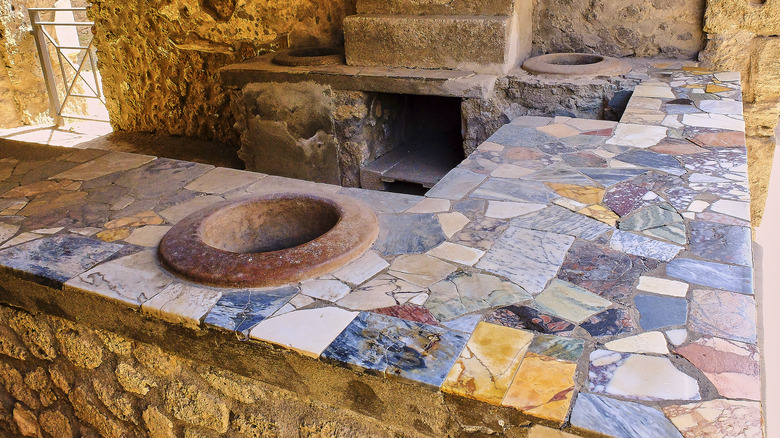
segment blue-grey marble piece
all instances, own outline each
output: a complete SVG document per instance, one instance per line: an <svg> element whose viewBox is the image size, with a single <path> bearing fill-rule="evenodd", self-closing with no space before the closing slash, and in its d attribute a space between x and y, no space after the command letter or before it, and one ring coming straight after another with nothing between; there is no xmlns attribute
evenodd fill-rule
<svg viewBox="0 0 780 438"><path fill-rule="evenodd" d="M520 180L519 181L495 178L491 178L486 181L469 196L475 198L510 201L548 203L560 196L547 186L541 182Z"/></svg>
<svg viewBox="0 0 780 438"><path fill-rule="evenodd" d="M584 175L576 169L566 164L554 164L543 169L528 175L523 178L530 180L553 183L567 184L583 186L595 186L594 181Z"/></svg>
<svg viewBox="0 0 780 438"><path fill-rule="evenodd" d="M468 335L443 328L369 312L361 312L339 336L322 353L321 358L325 361L390 378L400 378L410 380L436 388L440 387L468 339Z"/></svg>
<svg viewBox="0 0 780 438"><path fill-rule="evenodd" d="M602 434L608 436L624 438L650 437L655 438L682 438L681 434L659 409L632 402L618 400L587 393L580 393L575 401L570 421L573 427Z"/></svg>
<svg viewBox="0 0 780 438"><path fill-rule="evenodd" d="M204 323L216 326L230 330L247 334L251 328L278 310L298 292L296 287L286 287L273 290L245 290L225 292L206 317Z"/></svg>
<svg viewBox="0 0 780 438"><path fill-rule="evenodd" d="M558 206L551 206L541 210L516 218L511 221L511 225L520 227L569 235L591 241L603 234L614 229L612 226Z"/></svg>
<svg viewBox="0 0 780 438"><path fill-rule="evenodd" d="M380 229L378 237L373 247L384 255L415 254L427 251L437 246L446 240L446 236L442 230L440 223L434 214L422 214L378 215Z"/></svg>
<svg viewBox="0 0 780 438"><path fill-rule="evenodd" d="M702 285L720 289L749 294L753 294L752 277L752 269L748 267L724 264L685 258L681 258L672 261L667 264L666 271L667 275L683 280L690 283Z"/></svg>
<svg viewBox="0 0 780 438"><path fill-rule="evenodd" d="M660 203L662 204L651 205L634 212L628 216L620 219L618 228L622 230L636 231L640 231L661 226L670 224L676 222L683 222L682 216L676 211L674 207L667 203Z"/></svg>
<svg viewBox="0 0 780 438"><path fill-rule="evenodd" d="M518 125L506 124L500 128L492 135L487 140L487 141L507 146L518 147L536 147L537 145L556 140L554 137L544 133L534 128L523 127Z"/></svg>
<svg viewBox="0 0 780 438"><path fill-rule="evenodd" d="M627 180L646 172L646 169L605 169L583 168L578 168L579 171L600 184L605 187L608 187Z"/></svg>
<svg viewBox="0 0 780 438"><path fill-rule="evenodd" d="M690 252L704 259L747 266L752 266L752 234L750 228L699 221L691 221L691 233Z"/></svg>
<svg viewBox="0 0 780 438"><path fill-rule="evenodd" d="M685 173L682 164L673 156L645 150L633 150L616 156L614 158L621 161L649 168L660 170L673 175L681 175Z"/></svg>
<svg viewBox="0 0 780 438"><path fill-rule="evenodd" d="M646 330L653 330L658 328L681 325L685 325L687 318L687 301L683 298L648 295L637 295L634 299L636 307L640 314L640 326Z"/></svg>
<svg viewBox="0 0 780 438"><path fill-rule="evenodd" d="M41 238L15 246L0 251L0 265L29 273L53 281L52 285L61 288L61 284L101 263L122 249L123 245L108 243L98 240L80 236L70 235L64 235L48 238Z"/></svg>
<svg viewBox="0 0 780 438"><path fill-rule="evenodd" d="M478 174L465 169L455 168L448 173L430 190L426 194L426 196L453 200L461 199L472 190L480 184L488 175Z"/></svg>
<svg viewBox="0 0 780 438"><path fill-rule="evenodd" d="M510 226L475 267L506 277L534 295L539 294L557 273L568 250L574 241L574 237L553 233L539 231Z"/></svg>
<svg viewBox="0 0 780 438"><path fill-rule="evenodd" d="M482 316L478 314L472 315L467 315L447 321L441 322L441 325L450 329L455 330L466 333L472 333L478 323L482 320Z"/></svg>
<svg viewBox="0 0 780 438"><path fill-rule="evenodd" d="M338 194L346 195L357 199L363 202L372 208L375 212L390 213L400 213L420 202L423 198L418 196L380 191L376 191L354 188L343 188L338 191Z"/></svg>
<svg viewBox="0 0 780 438"><path fill-rule="evenodd" d="M564 337L547 334L537 334L534 338L529 348L530 352L562 360L574 362L578 361L583 352L585 341L580 339Z"/></svg>
<svg viewBox="0 0 780 438"><path fill-rule="evenodd" d="M642 257L650 258L663 261L671 261L684 247L673 244L653 239L633 233L616 230L613 234L610 241L610 247L618 251Z"/></svg>

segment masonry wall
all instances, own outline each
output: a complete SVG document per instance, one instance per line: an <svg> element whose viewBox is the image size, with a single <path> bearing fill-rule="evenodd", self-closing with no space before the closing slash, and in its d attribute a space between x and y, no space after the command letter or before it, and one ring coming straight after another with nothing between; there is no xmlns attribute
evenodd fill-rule
<svg viewBox="0 0 780 438"><path fill-rule="evenodd" d="M269 51L291 46L339 44L342 37L341 24L345 16L354 12L354 0L180 0L172 1L150 0L94 0L90 14L98 30L96 41L111 122L115 129L133 131L158 131L164 133L194 136L235 144L238 138L231 128L234 121L229 104L229 96L221 86L217 73L219 67Z"/></svg>
<svg viewBox="0 0 780 438"><path fill-rule="evenodd" d="M331 437L367 436L380 437L396 437L402 432L372 418L341 408L336 408L225 370L178 357L152 345L135 341L107 331L97 330L56 317L30 314L24 311L0 305L0 435L40 437L185 437L272 437L276 436ZM406 431L403 436L415 436Z"/></svg>

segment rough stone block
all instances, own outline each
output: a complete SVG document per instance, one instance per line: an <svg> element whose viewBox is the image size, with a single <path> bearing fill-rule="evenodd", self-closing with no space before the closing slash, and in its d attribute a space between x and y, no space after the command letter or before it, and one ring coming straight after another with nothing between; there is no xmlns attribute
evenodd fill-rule
<svg viewBox="0 0 780 438"><path fill-rule="evenodd" d="M472 70L477 72L502 74L517 63L519 56L523 58L529 53L530 27L521 29L513 21L512 16L465 16L357 15L348 17L344 21L346 60L348 65L361 66L381 66L415 68Z"/></svg>
<svg viewBox="0 0 780 438"><path fill-rule="evenodd" d="M358 0L356 5L358 14L381 14L404 15L480 15L484 16L497 15L511 15L515 7L514 2L528 2L528 0L482 0L478 1L466 0Z"/></svg>

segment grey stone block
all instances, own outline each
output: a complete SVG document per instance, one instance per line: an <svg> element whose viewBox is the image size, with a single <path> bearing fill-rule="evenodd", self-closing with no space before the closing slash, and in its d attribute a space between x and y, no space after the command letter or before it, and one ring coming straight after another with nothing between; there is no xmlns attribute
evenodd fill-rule
<svg viewBox="0 0 780 438"><path fill-rule="evenodd" d="M467 70L483 73L502 74L517 63L518 57L523 59L530 49L530 26L523 28L510 16L448 16L428 15L424 16L402 15L358 15L347 17L344 22L346 60L348 65L359 66L379 66L436 69L436 68Z"/></svg>

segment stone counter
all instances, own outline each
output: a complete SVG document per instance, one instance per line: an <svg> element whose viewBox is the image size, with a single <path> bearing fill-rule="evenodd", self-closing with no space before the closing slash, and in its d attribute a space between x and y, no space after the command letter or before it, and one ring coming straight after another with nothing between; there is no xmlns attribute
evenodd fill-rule
<svg viewBox="0 0 780 438"><path fill-rule="evenodd" d="M554 436L547 426L574 434L618 436L762 436L760 390L746 161L738 75L691 69L653 71L636 90L621 123L570 118L519 117L501 128L423 197L343 188L148 156L91 150L25 149L4 145L0 167L0 312L0 399L4 408L0 424L13 433L67 435L62 431L109 436L347 436ZM373 247L354 263L320 278L271 290L225 290L186 283L159 267L154 248L170 226L192 212L216 202L271 191L300 189L335 192L361 199L377 213L381 232Z"/></svg>

